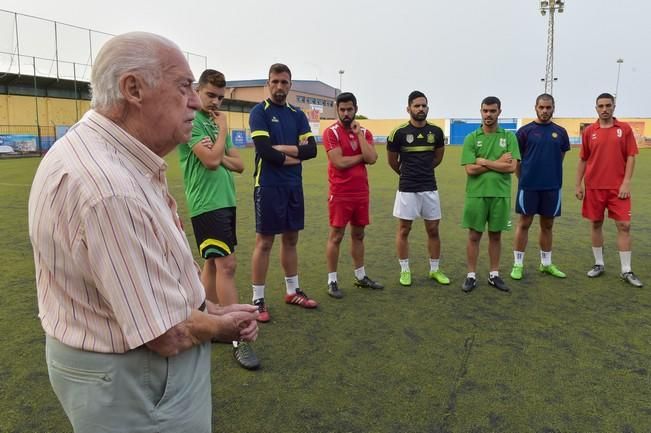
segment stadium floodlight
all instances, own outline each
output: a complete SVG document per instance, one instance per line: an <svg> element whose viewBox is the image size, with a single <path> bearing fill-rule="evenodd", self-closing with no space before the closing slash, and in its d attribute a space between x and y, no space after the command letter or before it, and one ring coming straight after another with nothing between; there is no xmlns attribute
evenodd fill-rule
<svg viewBox="0 0 651 433"><path fill-rule="evenodd" d="M546 57L545 86L545 93L553 94L554 70L553 72L554 62L554 16L556 12L560 13L564 12L565 0L540 0L540 12L543 17L549 13L548 24L547 50Z"/></svg>
<svg viewBox="0 0 651 433"><path fill-rule="evenodd" d="M339 87L340 93L342 90L342 80L343 74L346 72L342 69L341 69L338 71L339 75Z"/></svg>
<svg viewBox="0 0 651 433"><path fill-rule="evenodd" d="M616 101L617 99L618 94L618 90L620 79L621 67L624 61L622 58L618 58L616 62L617 62L618 65L617 78L615 90L615 94L614 94Z"/></svg>

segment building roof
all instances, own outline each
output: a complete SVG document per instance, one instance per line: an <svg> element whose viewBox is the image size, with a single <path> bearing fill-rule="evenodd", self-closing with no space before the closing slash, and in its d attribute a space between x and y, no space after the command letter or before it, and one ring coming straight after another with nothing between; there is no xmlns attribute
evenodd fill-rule
<svg viewBox="0 0 651 433"><path fill-rule="evenodd" d="M292 90L296 92L308 93L316 95L334 98L337 93L339 93L337 89L327 84L317 80L292 80ZM230 88L261 87L264 87L268 81L264 79L257 79L255 80L243 80L227 81L226 85Z"/></svg>

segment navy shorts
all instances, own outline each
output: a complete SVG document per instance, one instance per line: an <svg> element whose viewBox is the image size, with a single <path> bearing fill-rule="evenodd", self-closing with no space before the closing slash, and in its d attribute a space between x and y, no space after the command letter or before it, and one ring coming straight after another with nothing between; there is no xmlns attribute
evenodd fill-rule
<svg viewBox="0 0 651 433"><path fill-rule="evenodd" d="M229 207L207 212L191 218L192 225L196 240L197 246L201 255L204 259L224 257L234 253L237 244L236 229L236 207Z"/></svg>
<svg viewBox="0 0 651 433"><path fill-rule="evenodd" d="M254 190L254 198L256 225L256 233L269 235L302 230L304 227L304 199L302 185L297 186L257 186Z"/></svg>
<svg viewBox="0 0 651 433"><path fill-rule="evenodd" d="M561 215L561 198L562 194L560 189L550 190L533 191L518 189L516 200L516 213L524 215L540 215L546 217L557 217Z"/></svg>

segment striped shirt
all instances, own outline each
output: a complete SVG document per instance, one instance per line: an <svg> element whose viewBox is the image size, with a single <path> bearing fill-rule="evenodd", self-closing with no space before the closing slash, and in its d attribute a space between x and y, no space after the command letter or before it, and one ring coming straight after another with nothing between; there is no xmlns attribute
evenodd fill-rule
<svg viewBox="0 0 651 433"><path fill-rule="evenodd" d="M94 352L122 353L148 342L189 317L191 310L198 308L204 300L204 292L192 254L178 217L176 203L168 191L165 173L167 166L165 162L132 136L105 117L91 110L56 143L42 160L34 179L29 200L29 234L33 246L40 320L45 332L68 346Z"/></svg>

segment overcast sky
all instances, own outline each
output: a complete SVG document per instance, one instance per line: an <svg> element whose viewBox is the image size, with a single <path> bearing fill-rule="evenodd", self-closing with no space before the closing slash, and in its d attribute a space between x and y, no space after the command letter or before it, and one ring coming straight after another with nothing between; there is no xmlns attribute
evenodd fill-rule
<svg viewBox="0 0 651 433"><path fill-rule="evenodd" d="M115 34L136 30L159 33L177 42L183 50L208 56L208 67L222 70L229 80L265 78L270 63L283 62L291 67L294 79L317 79L339 88L339 70L343 69L343 90L357 94L361 113L373 118L400 118L405 116L406 97L411 90L418 89L429 95L430 117L478 117L480 100L485 96L494 95L503 99L503 117L525 117L533 115L534 97L542 92L546 58L547 18L540 15L538 0L452 0L448 1L336 0L318 2L303 0L136 1L114 0L102 3L72 0L1 0L0 8ZM647 0L566 0L565 13L556 16L555 75L558 79L554 87L558 117L594 116L594 98L602 91L615 92L619 57L625 60L621 68L617 114L622 117L651 117L651 2ZM41 40L32 47L46 50L33 55L54 55L51 41ZM4 46L10 43L6 30L0 34ZM75 45L63 37L59 44Z"/></svg>

